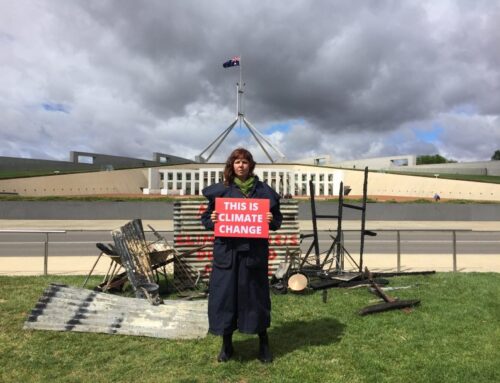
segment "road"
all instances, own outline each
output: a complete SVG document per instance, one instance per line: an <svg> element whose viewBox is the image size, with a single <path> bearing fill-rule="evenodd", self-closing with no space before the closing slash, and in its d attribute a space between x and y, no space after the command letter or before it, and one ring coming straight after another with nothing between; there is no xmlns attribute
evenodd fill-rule
<svg viewBox="0 0 500 383"><path fill-rule="evenodd" d="M366 237L365 250L365 263L383 269L395 268L396 264L398 229L400 241L401 268L446 271L453 269L469 271L500 271L500 204L421 204L385 203L367 205L367 228L377 230L377 237ZM109 228L118 228L133 217L151 221L153 227L165 234L168 240L172 241L173 204L161 202L102 202L96 203L78 202L3 201L0 205L0 230L16 230L58 228L66 229L66 233L49 233L48 250L48 272L56 274L85 274L90 270L100 252L95 246L96 242L108 243L112 242ZM42 234L0 233L0 274L41 274L45 268L44 257L46 236ZM311 227L309 202L299 202L299 219L302 234L307 234ZM359 233L346 230L344 244L348 252L356 259L359 253ZM318 221L320 232L320 252L326 252L332 243L329 233L323 230L336 225ZM344 217L343 229L359 228L359 212L347 210ZM317 214L331 214L337 211L335 203L322 202L317 204ZM454 247L452 231L422 231L429 228L438 229L456 229L456 252L459 262L451 261ZM106 272L109 262L100 261L96 272ZM302 242L302 251L306 252L310 244L310 238ZM408 231L402 229L417 229L421 231ZM149 234L149 240L155 239Z"/></svg>
<svg viewBox="0 0 500 383"><path fill-rule="evenodd" d="M94 256L100 253L95 246L96 242L108 243L113 242L109 231L69 231L65 233L55 233L49 234L49 256L69 256L73 257ZM453 252L452 232L416 231L400 231L401 254L449 254ZM45 234L22 233L17 234L9 233L0 233L0 257L26 257L43 256L44 250ZM456 231L456 242L457 254L500 254L500 232L474 231ZM397 254L397 231L390 231L379 231L376 237L365 237L365 253L384 254ZM360 239L358 232L349 231L345 233L344 244L349 253L358 254ZM328 232L319 231L319 244L321 252L326 251L332 242ZM311 242L311 239L305 239L302 244L302 250L306 252ZM172 242L173 232L161 232L168 240ZM155 240L151 233L147 233L148 240ZM303 231L304 235L312 232Z"/></svg>
<svg viewBox="0 0 500 383"><path fill-rule="evenodd" d="M173 202L135 202L131 201L115 202L53 201L0 201L0 219L17 220L110 220L140 218L144 220L173 220ZM371 203L367 205L366 216L367 220L392 221L497 221L500 216L500 204L489 204L413 203ZM333 202L320 201L316 204L317 214L337 214L337 204ZM300 201L298 205L299 209L299 219L304 220L311 219L310 201ZM360 216L359 211L345 208L343 216L345 220L357 220Z"/></svg>

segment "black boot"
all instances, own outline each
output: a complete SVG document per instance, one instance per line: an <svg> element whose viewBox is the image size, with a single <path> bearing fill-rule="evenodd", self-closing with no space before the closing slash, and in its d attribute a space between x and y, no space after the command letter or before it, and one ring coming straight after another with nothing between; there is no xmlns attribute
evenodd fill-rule
<svg viewBox="0 0 500 383"><path fill-rule="evenodd" d="M267 331L266 331L259 333L259 355L258 359L263 363L270 363L273 361L273 357L271 352L270 350L268 336Z"/></svg>
<svg viewBox="0 0 500 383"><path fill-rule="evenodd" d="M222 345L221 350L217 358L218 362L226 362L230 359L233 354L232 335L232 333L228 334L223 335L223 341Z"/></svg>

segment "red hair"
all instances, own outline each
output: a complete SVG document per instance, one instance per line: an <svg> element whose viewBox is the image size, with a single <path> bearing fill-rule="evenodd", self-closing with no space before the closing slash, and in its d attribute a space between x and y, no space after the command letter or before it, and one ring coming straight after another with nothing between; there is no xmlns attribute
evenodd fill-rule
<svg viewBox="0 0 500 383"><path fill-rule="evenodd" d="M238 159L244 159L248 161L250 166L249 167L249 176L254 176L253 172L256 164L251 153L247 150L243 148L237 148L232 152L226 161L224 172L224 185L227 186L233 182L235 177L234 168L234 162Z"/></svg>

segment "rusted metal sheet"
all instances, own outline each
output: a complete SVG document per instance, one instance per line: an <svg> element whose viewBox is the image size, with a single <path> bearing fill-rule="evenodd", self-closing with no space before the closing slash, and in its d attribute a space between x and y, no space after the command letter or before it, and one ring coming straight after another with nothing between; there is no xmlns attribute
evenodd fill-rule
<svg viewBox="0 0 500 383"><path fill-rule="evenodd" d="M106 333L176 339L192 339L205 337L208 331L207 306L207 300L190 301L178 300L165 300L163 304L156 306L151 306L147 300L122 297L81 288L71 287L63 285L51 284L45 291L29 315L24 325L24 329Z"/></svg>
<svg viewBox="0 0 500 383"><path fill-rule="evenodd" d="M201 276L204 280L208 279L211 269L213 238L213 231L207 231L202 225L200 221L201 215L206 209L207 205L205 201L182 200L184 201L177 201L174 205L174 247L180 252L193 249L202 245L209 244L210 246L201 251L195 252L186 258L188 263L193 267L200 271ZM281 211L283 215L283 222L280 230L274 232L270 231L269 268L270 277L275 271L280 263L284 261L286 252L298 251L300 247L300 236L298 218L298 201L295 200L281 199Z"/></svg>

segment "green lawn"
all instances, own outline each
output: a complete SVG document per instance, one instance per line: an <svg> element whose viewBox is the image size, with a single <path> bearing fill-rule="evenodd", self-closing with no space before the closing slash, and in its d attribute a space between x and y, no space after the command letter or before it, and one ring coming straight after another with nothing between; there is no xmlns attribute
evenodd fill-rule
<svg viewBox="0 0 500 383"><path fill-rule="evenodd" d="M121 202L173 202L181 200L173 197L153 195L147 196L139 196L135 197L127 196L100 196L96 195L80 196L31 196L9 195L0 195L0 201L73 201L94 202L98 201ZM206 199L202 196L189 197L183 196L183 199L202 200Z"/></svg>
<svg viewBox="0 0 500 383"><path fill-rule="evenodd" d="M456 174L442 174L444 175L439 175L439 178L452 179L458 180L473 181L491 183L500 183L500 176L475 175L468 175L462 174L464 175Z"/></svg>
<svg viewBox="0 0 500 383"><path fill-rule="evenodd" d="M99 171L97 170L75 170L59 171L51 169L42 169L38 170L0 170L0 179L7 179L18 178L31 177L48 176L62 174L69 174L89 172Z"/></svg>
<svg viewBox="0 0 500 383"><path fill-rule="evenodd" d="M203 196L178 197L160 196L155 195L131 197L132 196L95 196L91 195L87 196L32 196L4 195L0 195L0 201L71 201L94 202L100 201L113 202L175 202L185 199L205 201ZM424 198L402 201L398 201L395 199L379 200L367 198L367 203L399 203L404 204L413 203L426 204L435 203L431 198L423 199ZM438 203L442 204L498 204L500 201L488 201L462 200L455 199L451 200L443 200ZM315 203L326 203L338 201L338 197L317 198ZM353 198L347 197L344 202L353 203L362 203L362 198ZM309 199L304 199L299 202L304 203L309 205Z"/></svg>
<svg viewBox="0 0 500 383"><path fill-rule="evenodd" d="M458 180L479 182L492 183L500 183L500 176L479 175L457 174L442 174L440 172L438 178L445 179ZM424 177L435 178L436 176L432 173L405 172L403 171L385 171L386 173L403 175ZM376 170L372 172L377 172Z"/></svg>
<svg viewBox="0 0 500 383"><path fill-rule="evenodd" d="M409 314L399 311L388 312L361 317L356 312L376 298L365 289L329 289L327 303L323 303L321 292L304 295L273 295L273 323L269 333L276 361L269 366L256 361L257 337L235 335L235 359L222 365L216 362L220 339L210 335L201 340L181 341L114 335L21 330L25 318L49 283L57 281L80 286L84 277L0 277L0 382L9 382L249 382L496 382L500 382L500 273L440 273L435 275L391 278L391 286L413 285L410 289L390 293L403 299L421 298L422 304Z"/></svg>

